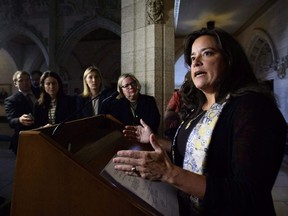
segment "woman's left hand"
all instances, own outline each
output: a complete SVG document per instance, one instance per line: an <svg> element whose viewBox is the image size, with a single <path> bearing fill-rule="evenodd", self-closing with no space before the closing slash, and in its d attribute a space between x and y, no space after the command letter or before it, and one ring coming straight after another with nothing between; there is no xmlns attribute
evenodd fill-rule
<svg viewBox="0 0 288 216"><path fill-rule="evenodd" d="M155 151L148 151L126 150L122 150L117 152L117 156L113 160L113 162L116 163L115 168L116 170L123 171L129 175L140 176L145 179L154 180L165 181L169 178L169 174L173 169L174 166L168 156L165 150L161 148L154 134L150 134L150 142Z"/></svg>

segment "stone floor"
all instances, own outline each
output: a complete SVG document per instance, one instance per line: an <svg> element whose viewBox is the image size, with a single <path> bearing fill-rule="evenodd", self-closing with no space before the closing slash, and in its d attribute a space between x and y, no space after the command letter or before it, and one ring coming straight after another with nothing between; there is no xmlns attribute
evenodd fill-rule
<svg viewBox="0 0 288 216"><path fill-rule="evenodd" d="M5 123L0 123L0 197L3 197L7 200L0 206L0 216L9 216L9 210L13 187L13 180L15 168L15 161L16 159L14 154L8 149L9 143L8 141L5 141L6 136L11 135L12 131ZM288 154L286 154L283 161L280 171L272 191L273 198L276 212L278 216L288 216ZM1 141L1 137L3 141Z"/></svg>

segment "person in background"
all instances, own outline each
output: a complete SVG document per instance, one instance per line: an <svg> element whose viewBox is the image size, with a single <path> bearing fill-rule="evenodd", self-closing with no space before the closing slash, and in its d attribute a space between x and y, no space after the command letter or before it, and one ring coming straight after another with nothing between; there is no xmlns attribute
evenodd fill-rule
<svg viewBox="0 0 288 216"><path fill-rule="evenodd" d="M156 137L146 123L141 120L141 126L125 126L124 135L132 140L144 143L150 143L154 151L121 150L117 152L117 156L113 159L116 170L123 171L127 174L137 176L155 181L162 181L178 189L178 196L180 215L204 215L223 216L264 215L275 216L275 212L271 192L283 158L286 140L286 121L277 106L275 99L270 90L263 87L257 80L242 47L232 36L221 29L210 27L193 32L187 37L184 54L185 61L191 68L191 77L195 90L193 103L195 107L177 130L173 143ZM173 161L167 156L172 150Z"/></svg>
<svg viewBox="0 0 288 216"><path fill-rule="evenodd" d="M60 123L68 118L71 120L76 119L76 117L71 115L76 112L76 101L75 96L66 95L63 89L63 85L62 81L60 77L56 72L50 71L45 71L41 77L40 82L41 92L40 97L34 107L35 127L39 127L57 124Z"/></svg>
<svg viewBox="0 0 288 216"><path fill-rule="evenodd" d="M88 117L100 114L102 109L105 109L101 106L107 106L106 110L107 109L108 109L110 101L110 95L112 101L112 95L114 91L112 89L108 88L104 88L103 79L101 72L98 68L94 66L90 66L84 71L83 78L83 90L82 94L79 95L78 99L77 106L80 112L78 114L78 118L81 118ZM92 98L96 98L95 99L91 101Z"/></svg>
<svg viewBox="0 0 288 216"><path fill-rule="evenodd" d="M31 130L34 126L34 120L32 115L34 103L37 101L31 89L31 82L29 73L25 71L19 70L14 73L13 78L12 78L15 86L18 90L16 93L6 98L4 101L5 110L10 127L14 129L14 132L11 138L10 145L10 149L16 154L17 154L19 134L20 131L25 130Z"/></svg>
<svg viewBox="0 0 288 216"><path fill-rule="evenodd" d="M74 93L73 91L74 95L78 95L81 94L81 90L78 88L74 88Z"/></svg>
<svg viewBox="0 0 288 216"><path fill-rule="evenodd" d="M133 74L126 73L121 75L118 79L117 88L119 95L112 102L110 107L110 111L104 111L104 113L109 114L113 116L121 122L126 125L140 125L140 119L144 119L150 127L154 133L157 133L160 122L160 116L158 108L154 97L146 95L140 93L141 89L141 86L138 80Z"/></svg>
<svg viewBox="0 0 288 216"><path fill-rule="evenodd" d="M193 86L191 78L191 73L189 70L185 75L184 80L179 90L175 90L172 96L169 101L164 114L164 136L172 140L174 136L178 127L183 120L191 110L193 106L193 99L192 101L193 95Z"/></svg>
<svg viewBox="0 0 288 216"><path fill-rule="evenodd" d="M42 72L38 70L35 70L30 72L30 76L32 85L31 87L32 91L37 99L39 99L41 91L40 86L40 77L42 76Z"/></svg>

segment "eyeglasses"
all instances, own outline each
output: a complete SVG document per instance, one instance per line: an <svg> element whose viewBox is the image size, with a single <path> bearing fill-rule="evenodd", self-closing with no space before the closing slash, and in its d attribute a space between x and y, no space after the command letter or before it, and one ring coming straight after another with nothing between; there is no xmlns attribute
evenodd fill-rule
<svg viewBox="0 0 288 216"><path fill-rule="evenodd" d="M133 82L125 84L126 85L121 86L121 88L128 88L130 86L133 88L137 87L137 84L134 80Z"/></svg>

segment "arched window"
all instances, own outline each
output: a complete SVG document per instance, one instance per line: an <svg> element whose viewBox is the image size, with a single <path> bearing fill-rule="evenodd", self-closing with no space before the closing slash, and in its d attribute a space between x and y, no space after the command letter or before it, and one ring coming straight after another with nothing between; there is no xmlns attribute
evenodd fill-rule
<svg viewBox="0 0 288 216"><path fill-rule="evenodd" d="M250 44L249 54L248 55L256 77L260 80L270 80L275 78L276 72L275 74L276 59L277 59L272 41L268 35L267 33L260 29L255 29L255 34L253 31L253 37Z"/></svg>

